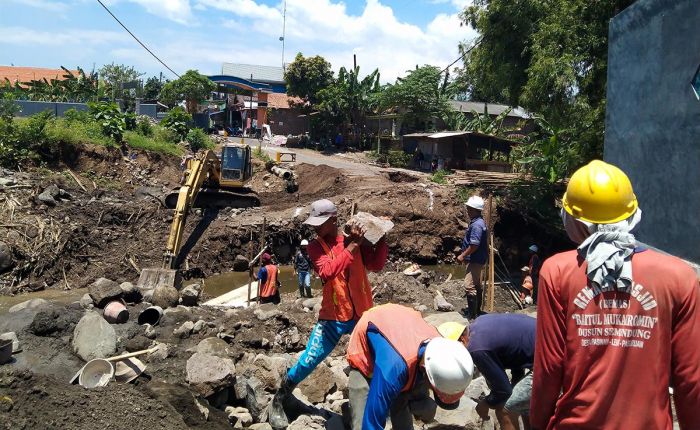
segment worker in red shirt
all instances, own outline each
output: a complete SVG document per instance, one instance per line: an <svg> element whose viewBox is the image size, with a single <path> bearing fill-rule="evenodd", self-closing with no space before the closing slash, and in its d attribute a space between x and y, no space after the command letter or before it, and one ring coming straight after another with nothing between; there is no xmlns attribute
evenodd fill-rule
<svg viewBox="0 0 700 430"><path fill-rule="evenodd" d="M384 237L373 247L364 239L365 229L361 226L353 224L347 237L339 233L336 207L331 201L325 199L312 202L310 215L305 224L313 226L318 236L309 243L307 251L315 271L323 283L322 301L318 321L312 330L305 350L297 362L287 373L271 404L269 422L274 429L286 428L288 421L284 408L291 396L293 389L304 379L330 354L344 334L350 334L363 313L373 306L372 290L367 275L367 270L378 271L384 267L388 254L388 248Z"/></svg>
<svg viewBox="0 0 700 430"><path fill-rule="evenodd" d="M533 429L623 429L628 430L673 429L668 386L674 387L674 400L680 429L700 429L700 329L699 281L695 272L681 260L640 246L631 232L642 216L629 178L618 168L597 159L573 173L563 198L562 219L568 235L578 246L576 250L557 254L545 261L540 273L536 346L533 375L530 415Z"/></svg>

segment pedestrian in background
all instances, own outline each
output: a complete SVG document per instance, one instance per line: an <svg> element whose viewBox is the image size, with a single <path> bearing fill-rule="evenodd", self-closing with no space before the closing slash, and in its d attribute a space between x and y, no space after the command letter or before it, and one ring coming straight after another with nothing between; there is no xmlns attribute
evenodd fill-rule
<svg viewBox="0 0 700 430"><path fill-rule="evenodd" d="M537 297L538 291L537 289L541 264L541 260L538 254L539 250L538 245L532 244L528 249L530 255L528 265L529 270L529 274L531 278L533 288L532 291L532 297L535 304L537 303Z"/></svg>
<svg viewBox="0 0 700 430"><path fill-rule="evenodd" d="M311 287L311 283L310 260L307 251L308 241L305 239L302 241L294 259L294 269L297 276L299 292L301 298L307 297L312 298Z"/></svg>
<svg viewBox="0 0 700 430"><path fill-rule="evenodd" d="M465 287L468 306L468 312L469 318L474 319L480 315L483 295L483 291L481 283L481 274L483 267L486 263L488 252L487 227L485 222L482 217L482 213L484 206L484 200L479 196L471 196L466 203L466 208L470 221L469 225L465 232L462 244L462 252L458 255L457 260L466 263Z"/></svg>
<svg viewBox="0 0 700 430"><path fill-rule="evenodd" d="M260 286L259 291L260 291L259 304L270 303L279 304L281 300L280 299L278 275L279 271L278 266L272 262L272 258L270 254L264 253L261 257L262 266L255 277ZM251 272L254 270L251 266Z"/></svg>

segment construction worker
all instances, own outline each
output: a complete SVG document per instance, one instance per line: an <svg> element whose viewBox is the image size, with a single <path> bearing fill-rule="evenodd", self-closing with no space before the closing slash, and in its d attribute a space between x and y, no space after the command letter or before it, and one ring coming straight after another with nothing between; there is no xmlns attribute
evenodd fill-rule
<svg viewBox="0 0 700 430"><path fill-rule="evenodd" d="M521 270L523 277L520 294L520 301L528 305L533 304L533 300L532 295L534 286L533 285L533 280L530 274L530 266L522 266Z"/></svg>
<svg viewBox="0 0 700 430"><path fill-rule="evenodd" d="M281 300L280 299L278 276L279 269L277 265L273 264L271 255L265 252L261 257L262 265L254 279L257 280L260 286L259 291L259 303L261 304L270 303L279 304ZM253 267L250 268L251 272L253 271Z"/></svg>
<svg viewBox="0 0 700 430"><path fill-rule="evenodd" d="M530 316L519 314L489 314L480 316L468 326L454 322L443 323L437 329L444 338L461 341L469 352L477 369L484 377L490 389L490 394L476 405L476 411L483 420L489 420L489 410L494 408L501 430L519 430L519 417L522 416L525 429L529 429L529 414L532 380L532 370L535 348L536 320ZM506 370L511 371L511 380L509 380Z"/></svg>
<svg viewBox="0 0 700 430"><path fill-rule="evenodd" d="M541 264L541 260L538 254L539 250L537 245L533 244L528 249L530 256L528 264L529 272L531 279L533 288L532 291L532 296L535 303L537 299L537 288Z"/></svg>
<svg viewBox="0 0 700 430"><path fill-rule="evenodd" d="M386 304L374 308L364 313L352 333L348 347L347 360L351 367L348 383L352 430L377 430L385 428L387 417L391 415L392 428L399 430L413 429L413 420L408 401L413 391L426 397L428 388L432 388L437 405L448 409L456 408L473 375L473 365L469 354L458 341L443 339L436 329L422 318L420 313L410 308L395 304Z"/></svg>
<svg viewBox="0 0 700 430"><path fill-rule="evenodd" d="M312 202L310 215L304 224L313 226L318 236L308 244L308 253L315 271L323 283L323 296L318 321L312 330L305 350L297 362L287 373L271 404L270 411L270 423L274 429L285 428L289 424L283 407L294 388L314 370L317 365L323 361L334 348L343 334L350 334L363 313L373 306L372 291L367 275L367 270L378 271L384 267L389 252L386 242L383 237L374 247L364 240L365 229L357 224L351 224L347 238L339 233L336 207L331 201L324 199Z"/></svg>
<svg viewBox="0 0 700 430"><path fill-rule="evenodd" d="M300 247L294 258L294 270L298 280L299 293L301 298L307 297L312 298L311 289L311 278L310 265L311 267L310 259L307 252L307 247L309 242L304 238L301 242Z"/></svg>
<svg viewBox="0 0 700 430"><path fill-rule="evenodd" d="M465 285L467 300L469 318L474 319L481 314L481 304L483 295L483 291L480 280L483 267L487 260L488 254L487 226L482 217L482 213L484 206L484 200L479 196L470 196L465 206L470 220L469 225L465 233L462 245L462 251L456 259L460 262L466 262L466 268Z"/></svg>
<svg viewBox="0 0 700 430"><path fill-rule="evenodd" d="M672 385L677 418L680 429L696 429L700 424L700 330L699 280L695 272L681 260L641 246L631 232L641 219L641 211L631 183L625 173L615 166L595 159L572 175L563 198L562 218L567 234L578 246L576 250L556 254L545 261L541 270L537 328L537 340L532 387L531 422L535 429L669 429L673 427L668 386Z"/></svg>

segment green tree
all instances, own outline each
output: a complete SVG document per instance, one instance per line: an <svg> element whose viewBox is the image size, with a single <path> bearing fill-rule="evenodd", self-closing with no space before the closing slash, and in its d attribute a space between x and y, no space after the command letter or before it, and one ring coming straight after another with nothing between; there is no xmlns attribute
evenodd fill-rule
<svg viewBox="0 0 700 430"><path fill-rule="evenodd" d="M209 98L211 92L216 89L216 84L207 77L201 74L196 70L189 70L179 78L169 82L164 85L161 91L160 97L162 102L168 105L173 106L179 102L185 100L188 113L192 114L196 113L197 104L201 101Z"/></svg>
<svg viewBox="0 0 700 430"><path fill-rule="evenodd" d="M380 106L382 110L391 109L401 114L405 123L416 129L426 129L428 120L443 119L448 117L452 109L449 103L452 93L446 76L442 76L440 69L434 66L426 65L409 71L405 77L397 79L395 84L390 84L385 87L380 97Z"/></svg>
<svg viewBox="0 0 700 430"><path fill-rule="evenodd" d="M159 98L161 92L164 85L158 77L154 76L147 79L146 83L144 84L142 96L145 99L150 100L154 100Z"/></svg>
<svg viewBox="0 0 700 430"><path fill-rule="evenodd" d="M562 154L573 154L581 161L602 156L607 67L608 25L612 17L635 1L633 0L611 0L601 1L579 0L475 0L473 5L465 9L462 14L463 21L477 30L482 35L479 44L465 57L464 66L457 80L460 90L468 92L474 99L522 106L547 118L552 127L577 138L564 142L574 146Z"/></svg>
<svg viewBox="0 0 700 430"><path fill-rule="evenodd" d="M319 102L319 92L328 87L333 83L333 73L330 63L320 56L308 57L304 57L302 53L298 53L293 62L288 65L285 71L284 77L287 85L287 95L301 98L305 102L312 106Z"/></svg>
<svg viewBox="0 0 700 430"><path fill-rule="evenodd" d="M145 74L138 71L132 66L111 63L103 66L99 71L99 75L106 85L107 94L110 94L112 100L122 97L125 91L121 88L124 84L139 80L139 78Z"/></svg>

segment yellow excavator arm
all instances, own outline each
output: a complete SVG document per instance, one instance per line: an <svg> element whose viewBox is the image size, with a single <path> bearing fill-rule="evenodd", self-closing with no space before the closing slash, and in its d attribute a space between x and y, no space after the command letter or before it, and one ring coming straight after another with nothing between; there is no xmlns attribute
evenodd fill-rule
<svg viewBox="0 0 700 430"><path fill-rule="evenodd" d="M178 193L178 197L164 255L163 268L168 269L175 269L175 265L176 259L182 245L183 236L187 215L204 183L206 181L212 184L218 184L220 179L221 163L219 159L211 149L197 154L193 159L188 160L185 181Z"/></svg>

